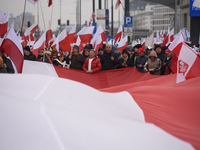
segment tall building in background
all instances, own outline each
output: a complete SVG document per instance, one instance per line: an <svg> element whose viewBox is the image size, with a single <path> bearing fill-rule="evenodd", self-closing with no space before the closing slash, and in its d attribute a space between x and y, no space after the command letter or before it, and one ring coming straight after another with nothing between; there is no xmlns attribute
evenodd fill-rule
<svg viewBox="0 0 200 150"><path fill-rule="evenodd" d="M153 17L152 28L154 31L161 30L168 30L168 27L170 27L170 29L174 28L175 24L174 25L175 21L174 22L175 18L175 13L174 9L170 8L166 6L160 5L156 5L153 9Z"/></svg>
<svg viewBox="0 0 200 150"><path fill-rule="evenodd" d="M153 8L157 6L156 5L152 5L148 4L145 6L138 6L137 9L133 10L130 11L130 15L133 16L133 29L143 29L152 30L153 13Z"/></svg>

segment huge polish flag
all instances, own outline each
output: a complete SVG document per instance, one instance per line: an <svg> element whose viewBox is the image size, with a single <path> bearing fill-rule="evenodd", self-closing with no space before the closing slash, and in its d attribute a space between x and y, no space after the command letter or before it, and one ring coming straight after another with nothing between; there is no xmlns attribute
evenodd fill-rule
<svg viewBox="0 0 200 150"><path fill-rule="evenodd" d="M18 37L17 36L13 28L11 27L10 27L7 34L2 43L1 48L2 48L4 53L9 56L12 62L15 72L16 73L22 73L22 72L24 57L23 49Z"/></svg>
<svg viewBox="0 0 200 150"><path fill-rule="evenodd" d="M115 38L114 44L116 44L116 42L121 40L123 38L123 34L122 31L123 33L122 26L121 24L117 32L117 34Z"/></svg>
<svg viewBox="0 0 200 150"><path fill-rule="evenodd" d="M77 34L80 38L82 42L82 43L86 43L86 44L90 43L94 28L94 26L89 26L91 27L83 27Z"/></svg>
<svg viewBox="0 0 200 150"><path fill-rule="evenodd" d="M29 61L25 61L24 65L23 74L19 76L14 76L0 75L2 80L0 81L2 85L8 85L10 86L0 87L1 99L1 112L6 115L0 116L2 121L1 127L3 139L1 149L8 146L16 148L26 149L31 145L48 149L80 149L117 149L176 149L181 150L200 149L200 125L199 108L200 102L198 98L199 92L200 77L193 78L176 85L176 74L164 76L154 76L147 73L142 73L133 68L128 68L106 71L101 72L89 75L82 71L60 67L45 63ZM28 95L24 94L24 89L30 91ZM37 140L30 140L34 134ZM15 121L17 117L17 120L14 125L11 120ZM12 136L11 141L6 140ZM8 134L12 129L12 135ZM85 142L89 140L92 144ZM84 138L79 136L84 134Z"/></svg>
<svg viewBox="0 0 200 150"><path fill-rule="evenodd" d="M47 32L44 32L37 42L32 46L31 50L33 53L34 54L37 56L38 54L38 50L41 49L45 49L46 33Z"/></svg>

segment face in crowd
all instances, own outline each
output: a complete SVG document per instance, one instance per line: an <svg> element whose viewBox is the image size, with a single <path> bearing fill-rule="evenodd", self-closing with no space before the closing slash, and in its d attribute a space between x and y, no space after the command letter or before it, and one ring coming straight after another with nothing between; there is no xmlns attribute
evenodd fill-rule
<svg viewBox="0 0 200 150"><path fill-rule="evenodd" d="M159 53L157 54L161 53L161 48L159 47L156 48L156 53Z"/></svg>
<svg viewBox="0 0 200 150"><path fill-rule="evenodd" d="M78 49L77 48L73 48L74 55L75 54L79 53L78 52Z"/></svg>
<svg viewBox="0 0 200 150"><path fill-rule="evenodd" d="M94 58L95 54L96 53L92 50L90 50L89 53L89 58Z"/></svg>
<svg viewBox="0 0 200 150"><path fill-rule="evenodd" d="M108 54L111 53L112 49L112 46L111 45L107 45L106 48L106 50Z"/></svg>

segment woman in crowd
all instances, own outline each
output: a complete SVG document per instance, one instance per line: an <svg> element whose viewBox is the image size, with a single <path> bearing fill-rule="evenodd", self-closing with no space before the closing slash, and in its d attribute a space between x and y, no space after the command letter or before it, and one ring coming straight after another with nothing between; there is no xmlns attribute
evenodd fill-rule
<svg viewBox="0 0 200 150"><path fill-rule="evenodd" d="M131 59L130 60L130 56L127 50L128 49L123 49L122 54L119 58L119 66L116 68L124 68L129 67L133 67L133 63Z"/></svg>

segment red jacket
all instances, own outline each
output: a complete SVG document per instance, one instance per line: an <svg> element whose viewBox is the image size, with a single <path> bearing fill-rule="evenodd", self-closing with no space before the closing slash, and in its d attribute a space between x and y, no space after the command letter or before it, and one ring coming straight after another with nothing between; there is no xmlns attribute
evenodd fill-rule
<svg viewBox="0 0 200 150"><path fill-rule="evenodd" d="M94 58L92 61L91 65L91 69L93 72L94 73L100 71L102 67L101 68L101 63L99 58ZM89 58L87 58L84 63L82 67L83 70L85 71L89 70L88 69Z"/></svg>

